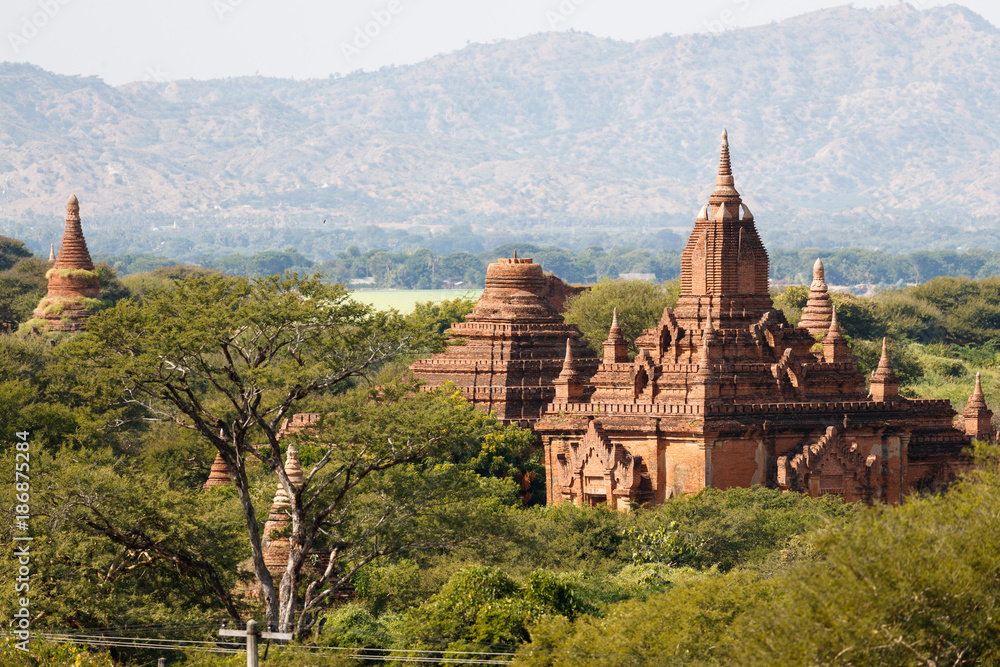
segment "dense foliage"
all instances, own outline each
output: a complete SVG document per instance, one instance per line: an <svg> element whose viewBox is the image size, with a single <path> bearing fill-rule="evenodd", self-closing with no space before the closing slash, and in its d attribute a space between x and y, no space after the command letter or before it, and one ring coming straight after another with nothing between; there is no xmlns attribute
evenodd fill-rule
<svg viewBox="0 0 1000 667"><path fill-rule="evenodd" d="M340 553L326 584L351 585L357 596L348 604L315 604L308 615L300 611L325 590L305 564L293 592L302 640L282 651L272 646L269 665L356 665L350 651L369 649L456 660L477 652L517 652L516 664L864 664L995 662L997 564L995 515L1000 509L998 455L984 448L984 471L941 497L913 499L901 508L863 509L831 497L816 499L764 489L709 490L630 514L573 505L544 506L544 473L532 434L477 412L451 392L416 392L403 373L413 354L441 348L444 331L474 306L469 299L420 304L410 316L375 314L340 290L310 278L239 279L198 268L164 267L107 284L117 305L96 317L90 334L56 345L9 335L0 336L0 464L11 466L15 430L33 433L33 628L77 632L104 626L120 634L209 641L223 618L265 617L263 604L240 593L257 585L245 507L259 508L253 521L260 530L279 482L269 462L246 451L244 498L233 487L201 491L217 444L198 430L149 420L166 415L171 402L158 393L133 402L139 374L152 384L169 377L219 423L237 428L243 391L259 386L258 406L279 405L293 389L295 411L325 414L316 432L296 436L303 465L319 486L375 460L393 464L370 472L356 486L331 484L313 495L300 493L303 523L332 506L335 519L313 535L311 544ZM997 279L943 278L865 298L833 294L861 367L877 364L881 336L889 336L893 363L909 395L950 398L961 409L979 369L990 404L1000 381L1000 321L991 314L1000 294ZM256 326L272 341L324 309L336 310L345 337L285 362L252 366L253 354L233 365L212 348ZM579 321L603 340L615 301L628 339L659 316L645 301L670 302L677 288L656 283L605 281L592 292L597 297ZM316 366L346 360L363 345L402 337L410 341L399 355L337 385L301 393ZM153 661L152 653L119 647L87 653L39 642L36 657L54 662ZM795 322L809 292L796 286L775 293L775 303ZM181 655L191 665L240 665L241 656L216 656L192 649ZM0 550L1 580L13 570L11 541ZM185 378L159 365L183 352ZM246 427L247 444L268 445L266 433ZM2 584L0 606L13 605L11 585ZM116 361L100 356L127 349L131 355ZM343 491L349 502L338 509L331 498ZM8 483L0 508L11 508ZM18 660L5 645L0 660ZM337 359L307 356L335 351Z"/></svg>

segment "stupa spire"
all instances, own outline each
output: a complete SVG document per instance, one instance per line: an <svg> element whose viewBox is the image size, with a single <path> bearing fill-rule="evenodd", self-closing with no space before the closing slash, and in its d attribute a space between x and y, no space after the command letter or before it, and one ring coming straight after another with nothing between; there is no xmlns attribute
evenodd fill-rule
<svg viewBox="0 0 1000 667"><path fill-rule="evenodd" d="M230 485L232 482L229 467L219 451L216 456L211 466L209 476L202 488L207 489L216 486Z"/></svg>
<svg viewBox="0 0 1000 667"><path fill-rule="evenodd" d="M48 262L53 263L57 260L56 259L54 248L54 244L50 244L50 254L48 260Z"/></svg>
<svg viewBox="0 0 1000 667"><path fill-rule="evenodd" d="M55 264L56 269L81 269L93 271L94 267L86 242L82 232L79 202L75 194L70 196L67 205L66 223L60 251Z"/></svg>

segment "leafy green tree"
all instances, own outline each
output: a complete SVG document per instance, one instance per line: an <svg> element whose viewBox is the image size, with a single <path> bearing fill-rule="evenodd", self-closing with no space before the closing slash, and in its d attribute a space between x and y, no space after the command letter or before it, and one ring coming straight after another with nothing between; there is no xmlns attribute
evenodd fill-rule
<svg viewBox="0 0 1000 667"><path fill-rule="evenodd" d="M801 317L802 312L808 301L810 291L808 287L800 285L792 285L787 287L782 291L772 295L773 299L774 307L783 311L788 321L793 325L797 325Z"/></svg>
<svg viewBox="0 0 1000 667"><path fill-rule="evenodd" d="M404 635L411 638L410 648L442 649L473 652L512 649L528 638L527 627L547 615L556 614L571 620L583 613L593 610L580 600L573 586L550 573L540 570L530 573L523 586L497 568L474 566L456 573L441 589L424 604L408 613L402 625Z"/></svg>
<svg viewBox="0 0 1000 667"><path fill-rule="evenodd" d="M749 665L772 665L791 661L800 664L907 665L996 664L1000 659L998 604L1000 597L1000 524L995 520L1000 510L1000 475L995 444L980 455L980 470L942 496L915 497L902 506L867 510L842 528L817 533L813 542L821 561L801 564L777 581L772 601L735 624L732 656Z"/></svg>
<svg viewBox="0 0 1000 667"><path fill-rule="evenodd" d="M178 487L160 475L142 471L133 460L112 455L109 449L48 450L31 438L31 498L32 564L31 591L32 626L36 629L179 625L199 623L208 615L226 614L237 620L245 615L233 592L237 582L238 564L248 556L241 530L241 513L233 493L192 493L187 487ZM12 551L13 507L10 485L3 490L4 544L1 560L4 574L15 571ZM14 451L7 451L0 459L13 469ZM4 585L2 594L6 598L14 586Z"/></svg>
<svg viewBox="0 0 1000 667"><path fill-rule="evenodd" d="M613 310L617 308L619 321L623 335L629 346L630 357L638 353L635 340L645 329L655 327L658 323L665 308L675 306L679 293L679 282L664 283L603 279L588 290L568 300L564 318L567 323L578 326L592 349L601 354L601 344L606 340L612 319Z"/></svg>
<svg viewBox="0 0 1000 667"><path fill-rule="evenodd" d="M493 501L513 495L511 485L484 479L455 461L456 453L470 451L479 432L479 413L455 393L418 391L412 382L387 382L374 392L355 391L339 398L334 394L352 379L410 351L421 339L395 313L382 313L350 301L343 287L325 285L317 278L290 276L253 280L217 276L178 282L173 290L148 294L142 304L127 301L90 319L87 332L66 343L65 352L91 372L97 386L123 387L123 403L139 405L152 417L194 432L218 451L228 463L242 511L255 574L262 590L269 623L301 634L309 629L345 583L369 563L388 555L458 543L487 530ZM252 494L249 461L261 461L290 497L290 555L278 585L264 565L257 498ZM299 434L307 473L303 485L291 485L276 434L284 418L311 398L327 400L319 427L309 434ZM315 549L330 553L315 576L302 574Z"/></svg>
<svg viewBox="0 0 1000 667"><path fill-rule="evenodd" d="M47 280L44 274L52 267L48 262L34 257L29 257L20 260L10 268L0 272L0 321L11 323L21 323L30 319L41 298L47 293Z"/></svg>
<svg viewBox="0 0 1000 667"><path fill-rule="evenodd" d="M20 241L6 236L0 235L0 271L5 271L11 268L21 260L32 257L33 253Z"/></svg>
<svg viewBox="0 0 1000 667"><path fill-rule="evenodd" d="M142 304L126 300L90 319L87 331L66 344L66 352L92 375L94 385L121 388L124 403L143 407L152 418L170 421L182 428L192 430L214 446L228 464L242 506L255 573L262 588L269 622L288 630L293 622L298 577L314 541L338 506L368 474L420 459L429 443L412 441L398 449L382 441L377 455L361 447L331 449L319 465L321 469L342 453L354 455L331 480L317 482L316 493L308 495L314 472L306 486L295 488L288 479L276 435L283 421L304 397L339 387L353 377L408 352L415 339L397 315L377 312L350 300L342 287L324 285L318 277L302 278L294 275L253 280L217 276L178 282L173 290L150 293ZM264 563L257 509L249 486L247 464L253 458L263 462L293 499L293 548L279 594ZM336 557L319 587L333 580L335 590L345 578L334 578ZM331 502L323 493L341 483L342 495ZM306 523L306 507L317 507L318 516ZM322 592L313 595L323 601L331 594Z"/></svg>
<svg viewBox="0 0 1000 667"><path fill-rule="evenodd" d="M696 574L682 570L675 573L673 584L666 592L651 596L648 600L630 600L613 605L600 617L582 616L574 622L563 616L548 616L530 627L531 640L519 648L512 664L519 667L567 667L584 664L599 667L616 667L620 665L685 664L700 665L733 664L719 649L726 645L732 624L744 614L753 614L767 597L768 583L755 574L743 572Z"/></svg>
<svg viewBox="0 0 1000 667"><path fill-rule="evenodd" d="M831 299L836 308L839 322L850 338L860 338L868 340L879 340L888 334L888 324L883 320L875 303L870 299L859 298L845 292L832 292Z"/></svg>
<svg viewBox="0 0 1000 667"><path fill-rule="evenodd" d="M466 297L458 297L458 298L436 302L420 302L416 303L413 311L407 317L417 329L423 329L441 336L452 324L464 321L465 316L472 312L476 304L474 299Z"/></svg>

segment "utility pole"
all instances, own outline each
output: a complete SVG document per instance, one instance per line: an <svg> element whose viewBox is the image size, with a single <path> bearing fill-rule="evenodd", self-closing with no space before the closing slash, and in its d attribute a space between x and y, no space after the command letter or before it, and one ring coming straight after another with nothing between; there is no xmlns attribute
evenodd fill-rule
<svg viewBox="0 0 1000 667"><path fill-rule="evenodd" d="M290 641L293 637L292 633L286 633L270 632L258 633L256 627L256 623L252 618L247 621L245 631L241 630L230 630L223 627L219 632L220 636L239 637L246 637L247 659L247 667L259 667L258 648L258 639L260 638Z"/></svg>

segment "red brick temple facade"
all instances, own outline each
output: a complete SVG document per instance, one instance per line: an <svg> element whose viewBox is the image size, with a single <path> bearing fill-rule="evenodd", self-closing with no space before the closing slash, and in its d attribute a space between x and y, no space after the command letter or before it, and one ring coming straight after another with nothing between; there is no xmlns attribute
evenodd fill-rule
<svg viewBox="0 0 1000 667"><path fill-rule="evenodd" d="M454 326L453 334L469 338L469 344L413 366L419 376L453 380L469 398L507 418L533 417L545 396L553 396L533 427L544 445L548 503L605 504L619 510L656 503L709 486L719 488L765 486L814 494L834 493L850 501L899 503L909 492L942 490L967 465L970 437L992 436L986 401L972 401L957 430L948 401L903 399L885 346L868 393L826 291L821 262L817 262L806 322L795 328L773 306L768 287L768 257L756 231L754 219L735 187L727 138L724 133L716 187L699 214L682 257L682 292L676 308L666 308L658 325L638 338L639 354L631 361L615 320L597 367L573 330L568 331L530 290L537 269L523 260L504 260L491 266L485 294L467 323ZM558 349L563 367L552 367Z"/></svg>
<svg viewBox="0 0 1000 667"><path fill-rule="evenodd" d="M66 224L61 246L53 267L47 274L48 282L48 293L40 302L34 313L35 322L50 331L74 333L83 330L87 318L94 314L92 304L100 295L100 283L82 232L78 201L76 195L71 195L67 204Z"/></svg>
<svg viewBox="0 0 1000 667"><path fill-rule="evenodd" d="M599 361L582 341L582 335L575 326L565 324L552 302L561 303L572 289L557 279L543 274L542 267L528 258L515 257L500 259L488 267L484 291L472 313L463 322L454 324L448 332L453 339L461 339L446 351L418 361L411 366L412 371L430 387L437 387L449 381L455 384L465 398L497 416L503 422L531 426L557 394L554 382L562 372L568 339L580 373L594 373Z"/></svg>

